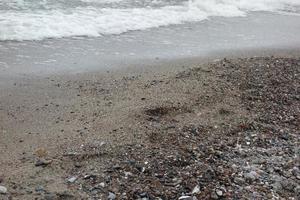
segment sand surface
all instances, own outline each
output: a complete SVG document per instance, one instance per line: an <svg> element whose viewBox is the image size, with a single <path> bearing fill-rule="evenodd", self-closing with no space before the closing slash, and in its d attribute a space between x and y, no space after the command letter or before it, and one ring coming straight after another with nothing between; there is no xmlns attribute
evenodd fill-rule
<svg viewBox="0 0 300 200"><path fill-rule="evenodd" d="M300 103L299 99L300 65L299 53L294 51L294 56L285 56L224 59L208 63L190 65L159 67L108 71L104 73L91 73L72 75L22 78L9 82L9 86L2 87L0 95L0 184L8 189L7 194L0 195L0 199L108 199L160 199L177 199L187 195L183 199L233 199L268 199L274 197L295 197L300 194L299 149L299 123Z"/></svg>

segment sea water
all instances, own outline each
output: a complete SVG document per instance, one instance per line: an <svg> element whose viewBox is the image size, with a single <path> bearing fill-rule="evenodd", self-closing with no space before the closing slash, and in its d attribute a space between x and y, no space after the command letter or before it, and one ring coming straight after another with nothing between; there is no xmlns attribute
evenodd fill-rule
<svg viewBox="0 0 300 200"><path fill-rule="evenodd" d="M300 0L144 0L0 0L0 87L14 76L41 75L107 70L129 66L135 66L140 67L144 65L150 66L176 60L186 59L214 57L219 51L224 56L250 50L277 49L300 49Z"/></svg>
<svg viewBox="0 0 300 200"><path fill-rule="evenodd" d="M100 37L105 35L120 34L130 31L135 31L158 27L202 21L216 16L223 17L228 17L247 16L249 12L258 11L264 11L283 14L298 14L300 9L300 0L0 0L0 41L13 40L19 41L26 40L42 40L48 38L59 38L83 36L90 37Z"/></svg>

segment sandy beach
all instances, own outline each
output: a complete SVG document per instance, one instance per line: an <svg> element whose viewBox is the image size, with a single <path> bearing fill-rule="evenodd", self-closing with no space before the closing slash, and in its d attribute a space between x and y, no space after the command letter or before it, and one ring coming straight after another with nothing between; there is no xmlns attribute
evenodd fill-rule
<svg viewBox="0 0 300 200"><path fill-rule="evenodd" d="M177 65L173 62L159 66L110 70L103 72L86 73L40 77L29 76L24 78L17 79L1 88L0 99L0 152L1 156L0 173L0 184L8 190L0 195L0 199L45 199L49 200L62 199L270 199L275 198L296 199L300 196L299 128L300 98L299 94L300 78L300 55L298 51L293 51L293 56L279 53L261 57L227 58L198 63Z"/></svg>
<svg viewBox="0 0 300 200"><path fill-rule="evenodd" d="M168 200L253 199L300 200L300 61L300 0L90 0L0 0L0 200Z"/></svg>

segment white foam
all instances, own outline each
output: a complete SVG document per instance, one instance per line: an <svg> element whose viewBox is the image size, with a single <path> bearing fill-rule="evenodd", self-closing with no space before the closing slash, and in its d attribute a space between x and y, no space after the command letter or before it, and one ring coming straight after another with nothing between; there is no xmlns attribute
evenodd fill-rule
<svg viewBox="0 0 300 200"><path fill-rule="evenodd" d="M82 2L93 3L97 3L101 4L106 3L114 3L124 1L122 0L81 0Z"/></svg>
<svg viewBox="0 0 300 200"><path fill-rule="evenodd" d="M213 16L222 16L227 17L244 16L251 11L273 11L271 12L281 11L296 6L300 6L300 0L205 0L192 0L187 3L175 6L166 6L158 8L129 8L123 9L87 7L80 7L69 9L61 9L61 8L45 10L8 10L0 12L0 40L40 40L46 38L56 38L76 36L87 36L96 37L105 34L118 34L134 30L141 30L150 28L203 20ZM108 0L80 0L83 1L97 1L102 2ZM14 2L24 3L19 0Z"/></svg>

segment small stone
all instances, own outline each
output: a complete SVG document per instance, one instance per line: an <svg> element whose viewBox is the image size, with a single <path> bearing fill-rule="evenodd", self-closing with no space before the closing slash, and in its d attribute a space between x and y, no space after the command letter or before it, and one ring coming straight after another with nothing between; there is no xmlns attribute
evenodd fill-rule
<svg viewBox="0 0 300 200"><path fill-rule="evenodd" d="M279 193L282 191L282 186L280 182L278 181L273 184L272 185L273 190Z"/></svg>
<svg viewBox="0 0 300 200"><path fill-rule="evenodd" d="M104 186L105 188L105 183L103 182L99 183L98 185L103 188Z"/></svg>
<svg viewBox="0 0 300 200"><path fill-rule="evenodd" d="M143 198L148 196L147 192L144 192L140 194L138 195Z"/></svg>
<svg viewBox="0 0 300 200"><path fill-rule="evenodd" d="M204 174L203 177L205 180L210 181L214 179L216 175L214 170L212 168L208 168Z"/></svg>
<svg viewBox="0 0 300 200"><path fill-rule="evenodd" d="M81 168L82 166L82 164L78 162L77 162L73 165L77 168Z"/></svg>
<svg viewBox="0 0 300 200"><path fill-rule="evenodd" d="M108 200L112 200L116 199L116 195L114 193L110 192L109 191Z"/></svg>
<svg viewBox="0 0 300 200"><path fill-rule="evenodd" d="M245 180L243 178L239 177L235 177L234 179L234 183L239 184L237 185L241 185L245 183Z"/></svg>
<svg viewBox="0 0 300 200"><path fill-rule="evenodd" d="M216 189L216 194L219 196L223 196L223 191L219 189Z"/></svg>
<svg viewBox="0 0 300 200"><path fill-rule="evenodd" d="M47 200L53 200L57 199L55 194L49 193L51 194L45 194L44 199Z"/></svg>
<svg viewBox="0 0 300 200"><path fill-rule="evenodd" d="M298 186L294 188L294 192L296 196L296 199L299 199L300 197L300 186Z"/></svg>
<svg viewBox="0 0 300 200"><path fill-rule="evenodd" d="M33 192L30 188L26 188L25 190L27 194L32 194Z"/></svg>
<svg viewBox="0 0 300 200"><path fill-rule="evenodd" d="M7 188L3 186L0 186L0 194L7 194Z"/></svg>
<svg viewBox="0 0 300 200"><path fill-rule="evenodd" d="M192 191L192 194L198 194L200 191L200 186L198 185L196 185Z"/></svg>
<svg viewBox="0 0 300 200"><path fill-rule="evenodd" d="M300 169L297 167L293 167L292 172L293 175L297 177L298 176L300 176Z"/></svg>
<svg viewBox="0 0 300 200"><path fill-rule="evenodd" d="M52 160L38 159L37 159L35 163L36 168L37 167L41 167L40 166L44 167L52 163Z"/></svg>
<svg viewBox="0 0 300 200"><path fill-rule="evenodd" d="M74 183L77 179L78 178L74 176L70 178L66 181L69 183Z"/></svg>
<svg viewBox="0 0 300 200"><path fill-rule="evenodd" d="M282 186L285 190L292 191L290 192L294 191L294 187L295 189L297 185L296 182L295 182L291 179L287 179L281 182Z"/></svg>
<svg viewBox="0 0 300 200"><path fill-rule="evenodd" d="M41 193L39 192L44 192L45 191L43 186L37 186L35 189L35 191Z"/></svg>
<svg viewBox="0 0 300 200"><path fill-rule="evenodd" d="M60 192L56 193L57 199L75 199L75 196L67 191L62 191L64 192Z"/></svg>
<svg viewBox="0 0 300 200"><path fill-rule="evenodd" d="M89 179L95 179L96 177L96 175L90 174L86 175L82 178L86 180Z"/></svg>
<svg viewBox="0 0 300 200"><path fill-rule="evenodd" d="M256 180L259 176L255 171L251 171L251 172L244 174L244 176L247 181L252 182Z"/></svg>
<svg viewBox="0 0 300 200"><path fill-rule="evenodd" d="M132 176L134 175L130 172L124 172L126 178L130 177L128 176Z"/></svg>
<svg viewBox="0 0 300 200"><path fill-rule="evenodd" d="M46 157L48 153L47 153L46 149L42 148L37 149L35 151L35 155L41 158L42 157Z"/></svg>
<svg viewBox="0 0 300 200"><path fill-rule="evenodd" d="M219 199L219 196L214 192L212 192L211 197L211 199Z"/></svg>
<svg viewBox="0 0 300 200"><path fill-rule="evenodd" d="M183 196L179 197L179 200L192 200L194 199L190 196Z"/></svg>

